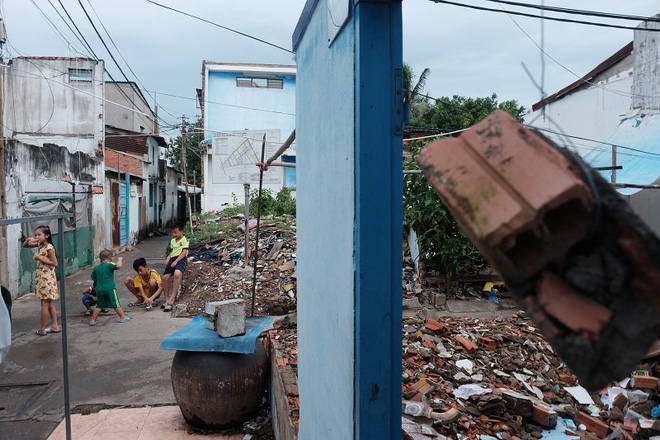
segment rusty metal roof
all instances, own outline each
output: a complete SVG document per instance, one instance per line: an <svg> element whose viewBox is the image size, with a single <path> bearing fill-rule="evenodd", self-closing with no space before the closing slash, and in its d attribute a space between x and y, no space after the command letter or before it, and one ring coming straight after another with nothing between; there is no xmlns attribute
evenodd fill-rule
<svg viewBox="0 0 660 440"><path fill-rule="evenodd" d="M536 111L544 106L560 99L564 96L576 90L581 86L586 84L595 77L606 70L615 65L631 54L633 50L633 43L632 41L601 63L583 77L557 92L532 105L532 111Z"/></svg>

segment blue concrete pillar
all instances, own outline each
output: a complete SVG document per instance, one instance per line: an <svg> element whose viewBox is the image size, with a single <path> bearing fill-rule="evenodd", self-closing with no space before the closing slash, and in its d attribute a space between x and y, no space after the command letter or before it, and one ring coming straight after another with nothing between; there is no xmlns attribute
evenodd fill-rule
<svg viewBox="0 0 660 440"><path fill-rule="evenodd" d="M297 143L298 302L299 380L301 418L299 435L301 439L401 439L401 304L402 186L402 31L400 2L347 0L348 6L340 0L309 0L294 34L297 68L296 127ZM336 12L347 12L345 21Z"/></svg>

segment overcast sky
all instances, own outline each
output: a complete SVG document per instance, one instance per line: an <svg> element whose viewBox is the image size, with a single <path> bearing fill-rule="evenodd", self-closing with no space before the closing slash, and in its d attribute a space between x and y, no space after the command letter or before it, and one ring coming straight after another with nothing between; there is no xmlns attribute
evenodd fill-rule
<svg viewBox="0 0 660 440"><path fill-rule="evenodd" d="M537 82L541 81L541 64L539 48L515 25L514 20L537 44L541 45L541 26L539 20L434 3L428 0L404 0L404 58L418 74L427 66L432 71L425 90L433 97L460 95L480 98L496 92L501 100L516 99L528 109L541 95L520 65L526 64ZM159 7L144 0L81 0L98 27L99 21L90 6L90 2L119 49L115 50L100 26L100 31L129 78L136 79L121 60L123 56L144 86L156 95L162 117L172 124L184 112L189 118L201 113L195 104L195 89L201 87L201 61L294 64L292 54ZM116 79L123 79L84 15L78 0L0 0L0 12L5 20L9 45L4 49L4 56L79 56L88 54L57 14L53 6L63 15L62 2L98 56L106 61L107 68ZM567 70L581 76L632 40L633 31L545 21L545 52L566 67L546 58L545 89L550 95L578 78ZM184 1L158 0L162 3L287 48L291 48L291 36L304 5L305 0L254 0L240 1L190 0ZM655 0L583 0L552 0L549 5L645 16L660 13L660 4ZM498 9L498 4L482 0L454 0L464 3ZM60 37L38 10L37 6L65 36ZM605 22L635 26L635 22L610 20ZM605 21L589 17L575 17L587 21ZM539 0L518 0L539 5ZM165 94L179 95L189 99L172 97ZM517 10L504 4L504 9ZM532 13L536 10L516 9Z"/></svg>

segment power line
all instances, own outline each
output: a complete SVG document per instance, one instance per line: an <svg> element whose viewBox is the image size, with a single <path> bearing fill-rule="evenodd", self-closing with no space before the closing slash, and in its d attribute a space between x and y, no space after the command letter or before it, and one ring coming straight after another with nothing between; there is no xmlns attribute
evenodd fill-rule
<svg viewBox="0 0 660 440"><path fill-rule="evenodd" d="M51 0L47 0L48 2L58 15L74 36L79 41L83 48L84 49L88 50L83 41L74 30L71 26L64 18L60 12L52 2ZM91 55L89 51L87 55Z"/></svg>
<svg viewBox="0 0 660 440"><path fill-rule="evenodd" d="M78 2L89 22L108 53L120 72L127 82L131 82L130 81L110 50L84 6L82 0L78 0ZM117 87L120 91L136 108L138 108L134 101L125 93L121 87ZM152 121L144 118L144 116L139 116L145 124L149 125ZM108 73L113 80L112 76Z"/></svg>
<svg viewBox="0 0 660 440"><path fill-rule="evenodd" d="M62 2L62 0L58 0L60 5L75 28L78 32L92 54L97 61L101 61L95 53L75 22ZM111 57L121 72L121 68L116 61L98 32L82 3L80 3L82 8L97 34L108 51ZM121 94L137 109L140 109L135 102L119 87L118 88ZM143 116L139 116L146 123L151 122L145 120L144 117L145 116L149 116L138 110L135 111ZM111 79L111 80L116 82L113 77L104 65L104 70ZM124 76L128 82L128 78L124 75ZM64 19L60 14L60 18Z"/></svg>
<svg viewBox="0 0 660 440"><path fill-rule="evenodd" d="M82 33L75 22L70 15L68 11L62 2L62 0L57 0L65 13L80 36L81 42L84 41L84 44L91 54L95 60L99 61L99 57L96 55L91 46ZM63 21L65 19L60 15Z"/></svg>
<svg viewBox="0 0 660 440"><path fill-rule="evenodd" d="M103 29L114 47L117 51L119 55L126 65L129 70L133 75L137 81L155 102L155 97L150 94L144 85L123 55L112 37L109 33L103 22L93 6L90 0L87 1L100 24ZM161 106L161 110L162 109L172 117L179 118L176 116L170 112L165 108ZM156 116L164 122L167 122L159 116Z"/></svg>
<svg viewBox="0 0 660 440"><path fill-rule="evenodd" d="M268 45L287 52L290 53L295 53L291 50L287 49L283 47L251 35L245 33L219 24L211 21L189 13L164 5L156 2L152 0L146 0L146 1L162 8L170 10L178 13L201 21L223 29Z"/></svg>
<svg viewBox="0 0 660 440"><path fill-rule="evenodd" d="M503 0L484 0L486 1L500 4L504 4L526 8L530 8L544 11L548 11L574 15L590 16L623 20L638 21L649 21L660 22L660 18L639 16L634 15L618 14L606 12L586 10L574 9L550 6L532 4Z"/></svg>
<svg viewBox="0 0 660 440"><path fill-rule="evenodd" d="M207 100L203 100L204 103L208 103L238 108L257 111L272 113L281 114L291 116L295 116L295 113L281 112L281 111L262 109L244 106L233 104L224 103L213 101ZM165 96L173 97L182 99L191 100L197 101L197 98L188 97L180 95L171 94L163 92L157 91L153 91L156 93L161 94Z"/></svg>
<svg viewBox="0 0 660 440"><path fill-rule="evenodd" d="M570 138L582 140L602 144L606 144L604 141L599 141L592 139L584 137L566 134L543 128L527 125L526 126L531 129L541 131L563 136ZM632 147L611 143L606 143L609 145L613 145L619 148L644 154L654 156L660 157L660 153L651 152Z"/></svg>
<svg viewBox="0 0 660 440"><path fill-rule="evenodd" d="M637 27L594 22L589 21L568 19L556 17L544 16L516 11L502 10L466 4L445 0L429 0L436 3L445 4L477 10L499 13L504 13L521 16L538 19L555 21L567 23L580 24L601 27L621 29L632 30L637 30ZM643 30L651 32L660 32L660 29L647 28Z"/></svg>

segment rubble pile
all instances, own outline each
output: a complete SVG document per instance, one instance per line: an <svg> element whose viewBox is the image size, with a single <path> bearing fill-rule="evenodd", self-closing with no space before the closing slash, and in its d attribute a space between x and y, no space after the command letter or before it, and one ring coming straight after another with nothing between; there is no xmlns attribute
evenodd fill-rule
<svg viewBox="0 0 660 440"><path fill-rule="evenodd" d="M657 377L660 370L657 364L642 365L631 377L595 393L589 393L585 390L523 313L508 319L489 320L448 317L424 320L414 317L403 322L403 355L402 406L404 439L439 439L443 438L521 440L553 436L588 439L607 438L625 438L629 440L660 435L660 397Z"/></svg>
<svg viewBox="0 0 660 440"><path fill-rule="evenodd" d="M187 305L189 313L195 315L204 314L205 302L239 298L246 300L246 310L250 311L252 307L251 298L253 267L245 264L244 257L244 239L230 237L212 244L206 244L189 252L189 261L184 273L182 293L178 301ZM296 310L296 249L295 226L289 230L274 225L261 225L260 230L255 309L255 316L270 315L282 315ZM250 240L250 245L254 247L254 240Z"/></svg>
<svg viewBox="0 0 660 440"><path fill-rule="evenodd" d="M300 409L299 397L297 383L298 368L297 367L297 331L295 326L286 329L270 330L269 335L271 342L277 346L276 352L278 357L276 362L281 374L284 384L284 388L289 407L289 413L291 422L296 432L299 424Z"/></svg>

